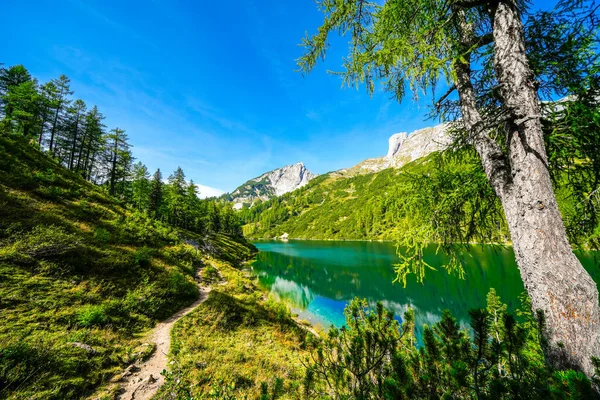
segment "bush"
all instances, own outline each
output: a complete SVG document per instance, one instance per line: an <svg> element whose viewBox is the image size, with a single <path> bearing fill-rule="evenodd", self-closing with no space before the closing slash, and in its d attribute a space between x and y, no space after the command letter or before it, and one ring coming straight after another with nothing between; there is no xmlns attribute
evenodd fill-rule
<svg viewBox="0 0 600 400"><path fill-rule="evenodd" d="M107 322L107 318L104 307L101 305L86 305L79 310L77 314L77 321L82 327L101 326Z"/></svg>
<svg viewBox="0 0 600 400"><path fill-rule="evenodd" d="M208 265L202 270L201 274L203 282L210 284L218 282L220 278L218 270L212 265Z"/></svg>
<svg viewBox="0 0 600 400"><path fill-rule="evenodd" d="M392 313L378 303L375 310L370 309L366 300L355 299L345 308L346 326L340 329L332 328L326 338L310 343L313 355L306 359L305 391L308 397L323 391L336 398L385 399L391 398L416 399L484 398L489 399L512 398L535 399L586 399L594 397L590 382L583 374L573 371L551 371L545 364L538 332L538 321L528 312L522 322L518 322L507 310L494 293L490 292L487 309L471 310L470 332L462 328L447 310L443 312L441 320L431 327L424 326L422 348L416 346L413 310L406 311L401 327Z"/></svg>
<svg viewBox="0 0 600 400"><path fill-rule="evenodd" d="M291 313L287 305L282 302L269 298L265 303L265 307L270 313L273 319L280 322L284 322L291 319Z"/></svg>
<svg viewBox="0 0 600 400"><path fill-rule="evenodd" d="M35 181L48 185L52 185L56 182L57 178L57 177L53 170L49 168L44 171L38 171L33 174L33 177Z"/></svg>
<svg viewBox="0 0 600 400"><path fill-rule="evenodd" d="M51 225L49 226L37 226L30 232L15 240L0 253L5 257L16 261L21 260L23 256L35 259L54 259L63 256L68 253L75 252L83 247L78 238L74 235L69 233L63 228L58 226Z"/></svg>
<svg viewBox="0 0 600 400"><path fill-rule="evenodd" d="M100 242L107 243L109 242L111 237L110 233L106 229L99 227L98 226L95 230L94 235L95 239L99 241Z"/></svg>
<svg viewBox="0 0 600 400"><path fill-rule="evenodd" d="M150 248L146 247L142 247L135 252L134 257L135 263L144 268L146 268L150 266L153 252Z"/></svg>

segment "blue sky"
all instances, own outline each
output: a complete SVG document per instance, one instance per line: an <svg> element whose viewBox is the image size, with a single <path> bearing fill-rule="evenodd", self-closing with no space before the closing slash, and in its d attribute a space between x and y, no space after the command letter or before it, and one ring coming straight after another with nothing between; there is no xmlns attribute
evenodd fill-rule
<svg viewBox="0 0 600 400"><path fill-rule="evenodd" d="M0 0L3 17L0 26L0 61L7 65L24 64L42 83L65 73L71 79L75 97L83 99L89 106L97 105L104 114L109 128L118 127L126 130L132 142L134 155L152 171L160 167L166 176L180 165L189 179L206 186L204 194L230 191L245 181L271 169L301 161L313 172L320 173L352 166L365 159L386 154L388 137L396 132L414 130L435 123L424 120L430 100L424 96L419 104L407 100L401 104L391 101L387 93L378 91L371 99L363 89L342 89L340 78L326 73L327 69L338 70L346 48L345 40L336 40L326 62L320 64L307 78L297 73L295 61L303 52L298 45L306 31L314 32L323 19L312 0L235 0L224 2L148 0L142 1L91 0L31 1Z"/></svg>

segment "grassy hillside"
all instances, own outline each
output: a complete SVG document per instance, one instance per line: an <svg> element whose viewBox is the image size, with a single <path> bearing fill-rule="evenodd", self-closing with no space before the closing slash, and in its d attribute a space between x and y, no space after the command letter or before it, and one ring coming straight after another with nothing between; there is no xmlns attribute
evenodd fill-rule
<svg viewBox="0 0 600 400"><path fill-rule="evenodd" d="M269 238L288 233L291 238L312 239L358 239L393 240L409 221L416 216L410 211L415 202L430 202L435 199L421 199L422 195L415 190L415 186L421 186L418 177L431 175L439 165L435 154L406 165L400 169L391 168L375 173L360 175L352 174L348 175L335 172L320 176L311 182L305 187L280 197L258 205L249 210L242 210L241 216L245 223L244 231L247 236L255 238ZM453 162L447 167L450 172L444 177L448 179L447 186L476 178L476 187L472 190L480 190L481 182L478 165L473 163L462 163ZM462 187L463 192L470 189ZM505 232L498 232L499 237Z"/></svg>
<svg viewBox="0 0 600 400"><path fill-rule="evenodd" d="M302 399L302 381L306 372L301 360L307 356L307 331L294 321L287 306L268 297L257 287L251 274L218 260L210 260L205 272L213 281L212 289L207 300L185 318L177 322L173 329L171 349L172 368L167 377L167 383L158 394L158 399Z"/></svg>
<svg viewBox="0 0 600 400"><path fill-rule="evenodd" d="M375 173L360 175L334 172L320 176L303 188L239 212L244 224L244 234L248 237L259 239L275 238L285 233L291 238L306 239L378 240L422 240L426 242L448 242L464 240L474 242L509 242L509 237L501 206L482 171L479 160L473 153L466 152L458 154L445 154L435 153L396 169L391 168ZM557 198L572 242L583 247L597 247L600 234L600 224L592 219L593 226L589 227L590 220L583 220L587 214L582 208L588 206L573 191L568 182L566 172L561 172L564 179L559 178L556 187Z"/></svg>
<svg viewBox="0 0 600 400"><path fill-rule="evenodd" d="M221 235L206 238L164 225L126 208L117 200L106 195L104 191L65 169L18 137L0 136L0 321L0 398L23 399L62 399L87 397L134 360L147 354L152 349L141 345L138 334L197 298L196 271L203 267L208 257L227 263L237 263L253 254L253 246ZM200 250L184 242L184 238L200 244Z"/></svg>

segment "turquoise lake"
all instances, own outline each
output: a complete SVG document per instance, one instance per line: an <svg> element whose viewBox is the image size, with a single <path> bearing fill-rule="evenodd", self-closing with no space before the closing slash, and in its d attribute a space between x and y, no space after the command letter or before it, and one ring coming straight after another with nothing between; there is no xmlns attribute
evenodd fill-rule
<svg viewBox="0 0 600 400"><path fill-rule="evenodd" d="M321 241L290 241L286 242L278 241L263 241L254 243L260 251L251 267L257 276L259 285L273 296L285 302L299 317L324 328L334 325L339 327L344 324L344 306L354 297L364 298L373 305L380 301L400 318L409 306L414 309L419 334L423 324L431 324L438 321L444 309L449 309L462 325L468 326L468 310L485 306L485 300L490 288L494 288L512 312L520 305L519 296L525 291L514 258L513 249L488 246L471 246L465 253L465 279L447 273L443 268L433 271L428 271L424 283L418 283L413 275L408 278L406 288L400 283L392 283L395 277L394 264L399 261L394 244L377 242ZM600 270L597 259L598 253L586 252L577 254L584 266L592 275L596 281L600 283ZM443 265L447 259L432 247L425 254L425 258L434 268Z"/></svg>

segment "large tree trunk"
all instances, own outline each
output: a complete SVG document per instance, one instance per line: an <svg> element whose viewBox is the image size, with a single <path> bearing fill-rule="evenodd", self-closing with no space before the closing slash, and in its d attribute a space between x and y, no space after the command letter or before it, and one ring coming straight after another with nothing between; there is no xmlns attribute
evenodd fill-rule
<svg viewBox="0 0 600 400"><path fill-rule="evenodd" d="M600 356L600 311L597 286L574 254L568 241L551 182L541 123L541 114L535 79L529 66L525 49L523 29L518 9L513 0L498 2L497 8L493 10L494 62L504 106L508 115L507 132L508 137L510 174L507 184L498 192L502 202L521 275L532 302L533 310L543 310L547 319L548 359L557 367L577 367L592 375L591 356Z"/></svg>
<svg viewBox="0 0 600 400"><path fill-rule="evenodd" d="M470 139L481 158L485 173L501 201L509 228L517 262L524 283L532 302L533 311L543 310L548 327L544 334L548 342L546 353L549 362L557 368L574 367L582 370L589 376L593 375L592 356L600 356L600 311L597 286L572 251L557 204L550 177L540 118L540 106L534 77L528 63L524 42L523 29L518 9L512 0L503 0L491 11L494 40L494 60L506 121L508 156L490 136L481 114L478 110L471 79L470 59L468 55L463 62L457 62L455 67L463 121L470 134ZM473 33L463 14L460 14L463 51L473 45Z"/></svg>

